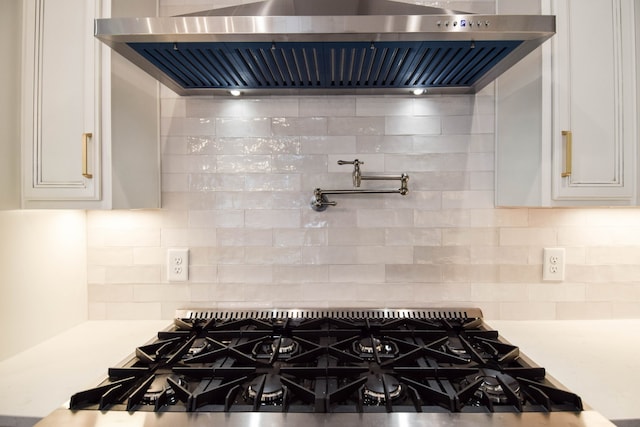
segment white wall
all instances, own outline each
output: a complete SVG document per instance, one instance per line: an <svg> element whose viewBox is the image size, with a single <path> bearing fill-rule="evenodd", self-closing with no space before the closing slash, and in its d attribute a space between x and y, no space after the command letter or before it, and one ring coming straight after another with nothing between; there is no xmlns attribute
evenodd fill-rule
<svg viewBox="0 0 640 427"><path fill-rule="evenodd" d="M0 348L0 360L15 354L87 319L86 262L86 228L85 211L0 211L0 286L0 334L2 341Z"/></svg>

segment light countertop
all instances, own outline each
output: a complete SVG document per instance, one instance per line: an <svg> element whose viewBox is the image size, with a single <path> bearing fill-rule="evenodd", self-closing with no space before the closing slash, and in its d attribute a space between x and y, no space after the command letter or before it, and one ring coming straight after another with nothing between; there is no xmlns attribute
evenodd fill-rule
<svg viewBox="0 0 640 427"><path fill-rule="evenodd" d="M493 321L487 320L487 324L499 331L500 335L513 344L518 346L520 350L570 390L581 396L583 402L612 420L640 419L640 408L638 394L640 379L639 357L640 353L640 320L553 321Z"/></svg>
<svg viewBox="0 0 640 427"><path fill-rule="evenodd" d="M637 388L640 383L640 372L636 360L640 351L640 320L558 321L486 321L489 326L499 331L502 337L519 347L522 352L568 388L582 397L584 402L610 419L640 419L640 407L637 403ZM169 320L151 321L92 321L86 322L15 356L0 362L0 426L31 426L34 420L45 416L66 402L73 393L92 387L105 377L109 366L115 365L131 354L136 347L152 339L159 330L163 330L171 324Z"/></svg>

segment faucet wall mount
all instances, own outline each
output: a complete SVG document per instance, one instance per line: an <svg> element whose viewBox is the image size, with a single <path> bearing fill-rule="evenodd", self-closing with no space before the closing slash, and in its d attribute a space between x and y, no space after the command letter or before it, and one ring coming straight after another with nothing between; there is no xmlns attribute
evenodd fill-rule
<svg viewBox="0 0 640 427"><path fill-rule="evenodd" d="M381 174L377 175L363 175L359 167L365 163L355 158L353 161L338 160L336 164L341 165L353 164L354 168L352 175L353 189L331 190L323 190L320 188L316 188L311 202L312 209L320 212L326 210L328 206L336 206L337 202L328 200L327 195L364 194L398 194L405 196L408 192L408 184L409 176L405 173L398 175ZM365 180L399 180L401 184L399 189L360 189L361 183Z"/></svg>

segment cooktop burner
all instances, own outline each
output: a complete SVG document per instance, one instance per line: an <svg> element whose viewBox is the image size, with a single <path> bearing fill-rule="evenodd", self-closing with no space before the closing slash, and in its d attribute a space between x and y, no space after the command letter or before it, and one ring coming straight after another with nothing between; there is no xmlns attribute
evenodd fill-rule
<svg viewBox="0 0 640 427"><path fill-rule="evenodd" d="M172 327L158 333L155 339L137 348L130 359L118 366L110 368L108 378L96 387L72 395L69 408L106 411L183 412L283 412L308 413L449 412L466 413L583 411L581 399L550 380L544 370L520 355L518 348L503 340L496 331L489 329L475 312L450 312L431 315L424 312L349 311L302 313L278 312L241 314L226 312L193 312L176 318Z"/></svg>

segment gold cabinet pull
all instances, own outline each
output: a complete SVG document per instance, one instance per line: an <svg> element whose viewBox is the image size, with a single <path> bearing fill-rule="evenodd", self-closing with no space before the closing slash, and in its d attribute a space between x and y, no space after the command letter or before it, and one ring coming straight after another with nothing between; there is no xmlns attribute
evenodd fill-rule
<svg viewBox="0 0 640 427"><path fill-rule="evenodd" d="M567 177L571 176L572 172L572 131L562 131L562 135L566 138L565 159L565 166L564 170L561 175L563 177Z"/></svg>
<svg viewBox="0 0 640 427"><path fill-rule="evenodd" d="M88 139L92 137L92 133L83 133L82 138L82 176L89 179L93 178L93 175L88 172Z"/></svg>

